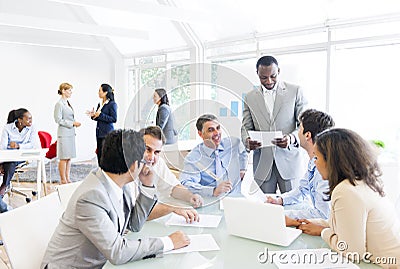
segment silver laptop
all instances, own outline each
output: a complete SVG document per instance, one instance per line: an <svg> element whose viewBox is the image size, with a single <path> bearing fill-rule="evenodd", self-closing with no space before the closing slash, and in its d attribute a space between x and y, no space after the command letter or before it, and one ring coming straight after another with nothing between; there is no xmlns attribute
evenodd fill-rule
<svg viewBox="0 0 400 269"><path fill-rule="evenodd" d="M284 210L282 206L254 201L249 200L245 198L239 198L227 197L222 200L226 224L230 234L272 244L283 246L288 246L303 232L298 229L286 227L285 222Z"/></svg>

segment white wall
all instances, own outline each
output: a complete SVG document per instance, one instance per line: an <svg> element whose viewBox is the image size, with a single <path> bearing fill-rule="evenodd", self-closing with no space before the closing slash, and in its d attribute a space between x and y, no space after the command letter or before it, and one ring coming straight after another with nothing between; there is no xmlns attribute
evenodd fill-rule
<svg viewBox="0 0 400 269"><path fill-rule="evenodd" d="M0 70L1 78L0 89L1 93L0 104L0 125L4 126L8 113L12 109L23 107L27 108L33 115L33 121L37 128L51 133L54 142L56 140L57 126L53 118L53 107L60 97L57 93L58 85L63 82L69 82L74 86L73 93L70 101L75 111L76 120L81 122L82 126L77 129L77 157L74 161L93 159L96 146L95 137L95 122L91 120L85 115L85 111L97 105L99 100L97 92L101 83L108 83L113 86L115 85L115 72L116 66L104 52L22 45L0 43ZM123 122L124 108L119 105L119 122ZM122 95L123 91L116 91L117 104L119 98L124 99Z"/></svg>

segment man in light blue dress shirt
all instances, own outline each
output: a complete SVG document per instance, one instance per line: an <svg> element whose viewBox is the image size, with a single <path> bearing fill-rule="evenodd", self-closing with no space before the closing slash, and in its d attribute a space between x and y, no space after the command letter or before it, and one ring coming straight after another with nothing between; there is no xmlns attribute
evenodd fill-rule
<svg viewBox="0 0 400 269"><path fill-rule="evenodd" d="M299 118L300 122L300 127L298 133L300 144L307 152L310 158L308 165L308 169L305 175L300 181L299 187L288 192L277 198L274 198L270 196L267 197L267 202L285 206L286 222L288 226L297 226L298 222L294 219L313 218L317 218L328 219L330 211L330 203L326 201L327 197L326 192L329 191L329 183L327 180L323 180L315 166L313 148L315 136L319 133L334 126L334 121L328 114L314 109L308 109L301 114Z"/></svg>
<svg viewBox="0 0 400 269"><path fill-rule="evenodd" d="M199 194L204 197L216 197L229 192L240 193L241 182L245 172L247 164L247 153L244 146L239 138L231 137L221 138L222 133L220 124L216 116L211 114L204 114L197 119L196 126L199 135L204 141L195 147L185 158L183 170L180 176L181 183L188 188L191 192Z"/></svg>

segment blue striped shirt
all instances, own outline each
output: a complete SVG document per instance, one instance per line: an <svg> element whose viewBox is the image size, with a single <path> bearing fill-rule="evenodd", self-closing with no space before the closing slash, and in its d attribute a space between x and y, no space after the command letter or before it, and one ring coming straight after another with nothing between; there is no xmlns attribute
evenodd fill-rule
<svg viewBox="0 0 400 269"><path fill-rule="evenodd" d="M305 175L301 180L298 188L286 193L282 194L283 205L285 206L285 214L292 218L317 218L328 219L330 212L330 202L324 200L328 196L323 193L329 191L329 184L328 180L323 180L314 163L315 158L311 158L308 164L308 169Z"/></svg>

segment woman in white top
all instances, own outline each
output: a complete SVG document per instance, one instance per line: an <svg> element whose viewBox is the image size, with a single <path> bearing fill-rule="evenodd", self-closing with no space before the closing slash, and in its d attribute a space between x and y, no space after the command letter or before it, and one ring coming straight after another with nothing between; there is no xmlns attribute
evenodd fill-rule
<svg viewBox="0 0 400 269"><path fill-rule="evenodd" d="M356 133L346 129L332 129L318 135L314 146L315 164L323 179L329 180L329 196L331 200L331 212L329 223L318 223L305 220L299 220L304 223L298 227L305 233L313 235L321 235L332 249L354 259L366 259L386 268L400 268L400 222L395 213L394 206L383 193L383 185L380 179L381 173L376 158L369 144Z"/></svg>
<svg viewBox="0 0 400 269"><path fill-rule="evenodd" d="M38 134L35 128L32 123L32 115L28 110L24 108L19 109L10 111L7 120L7 124L4 128L2 132L1 140L0 145L0 149L5 150L27 149L38 148L40 147L39 141ZM10 182L14 174L16 167L20 162L5 162L2 164L4 173L2 183L0 187L0 196L3 196L6 190L10 186Z"/></svg>
<svg viewBox="0 0 400 269"><path fill-rule="evenodd" d="M81 126L81 123L75 121L74 116L74 111L71 105L68 100L72 94L72 85L68 83L63 83L59 86L58 93L62 98L56 103L54 110L54 117L55 121L58 125L57 136L57 156L59 160L59 171L61 184L70 183L70 176L71 158L76 158L75 135L75 127Z"/></svg>

